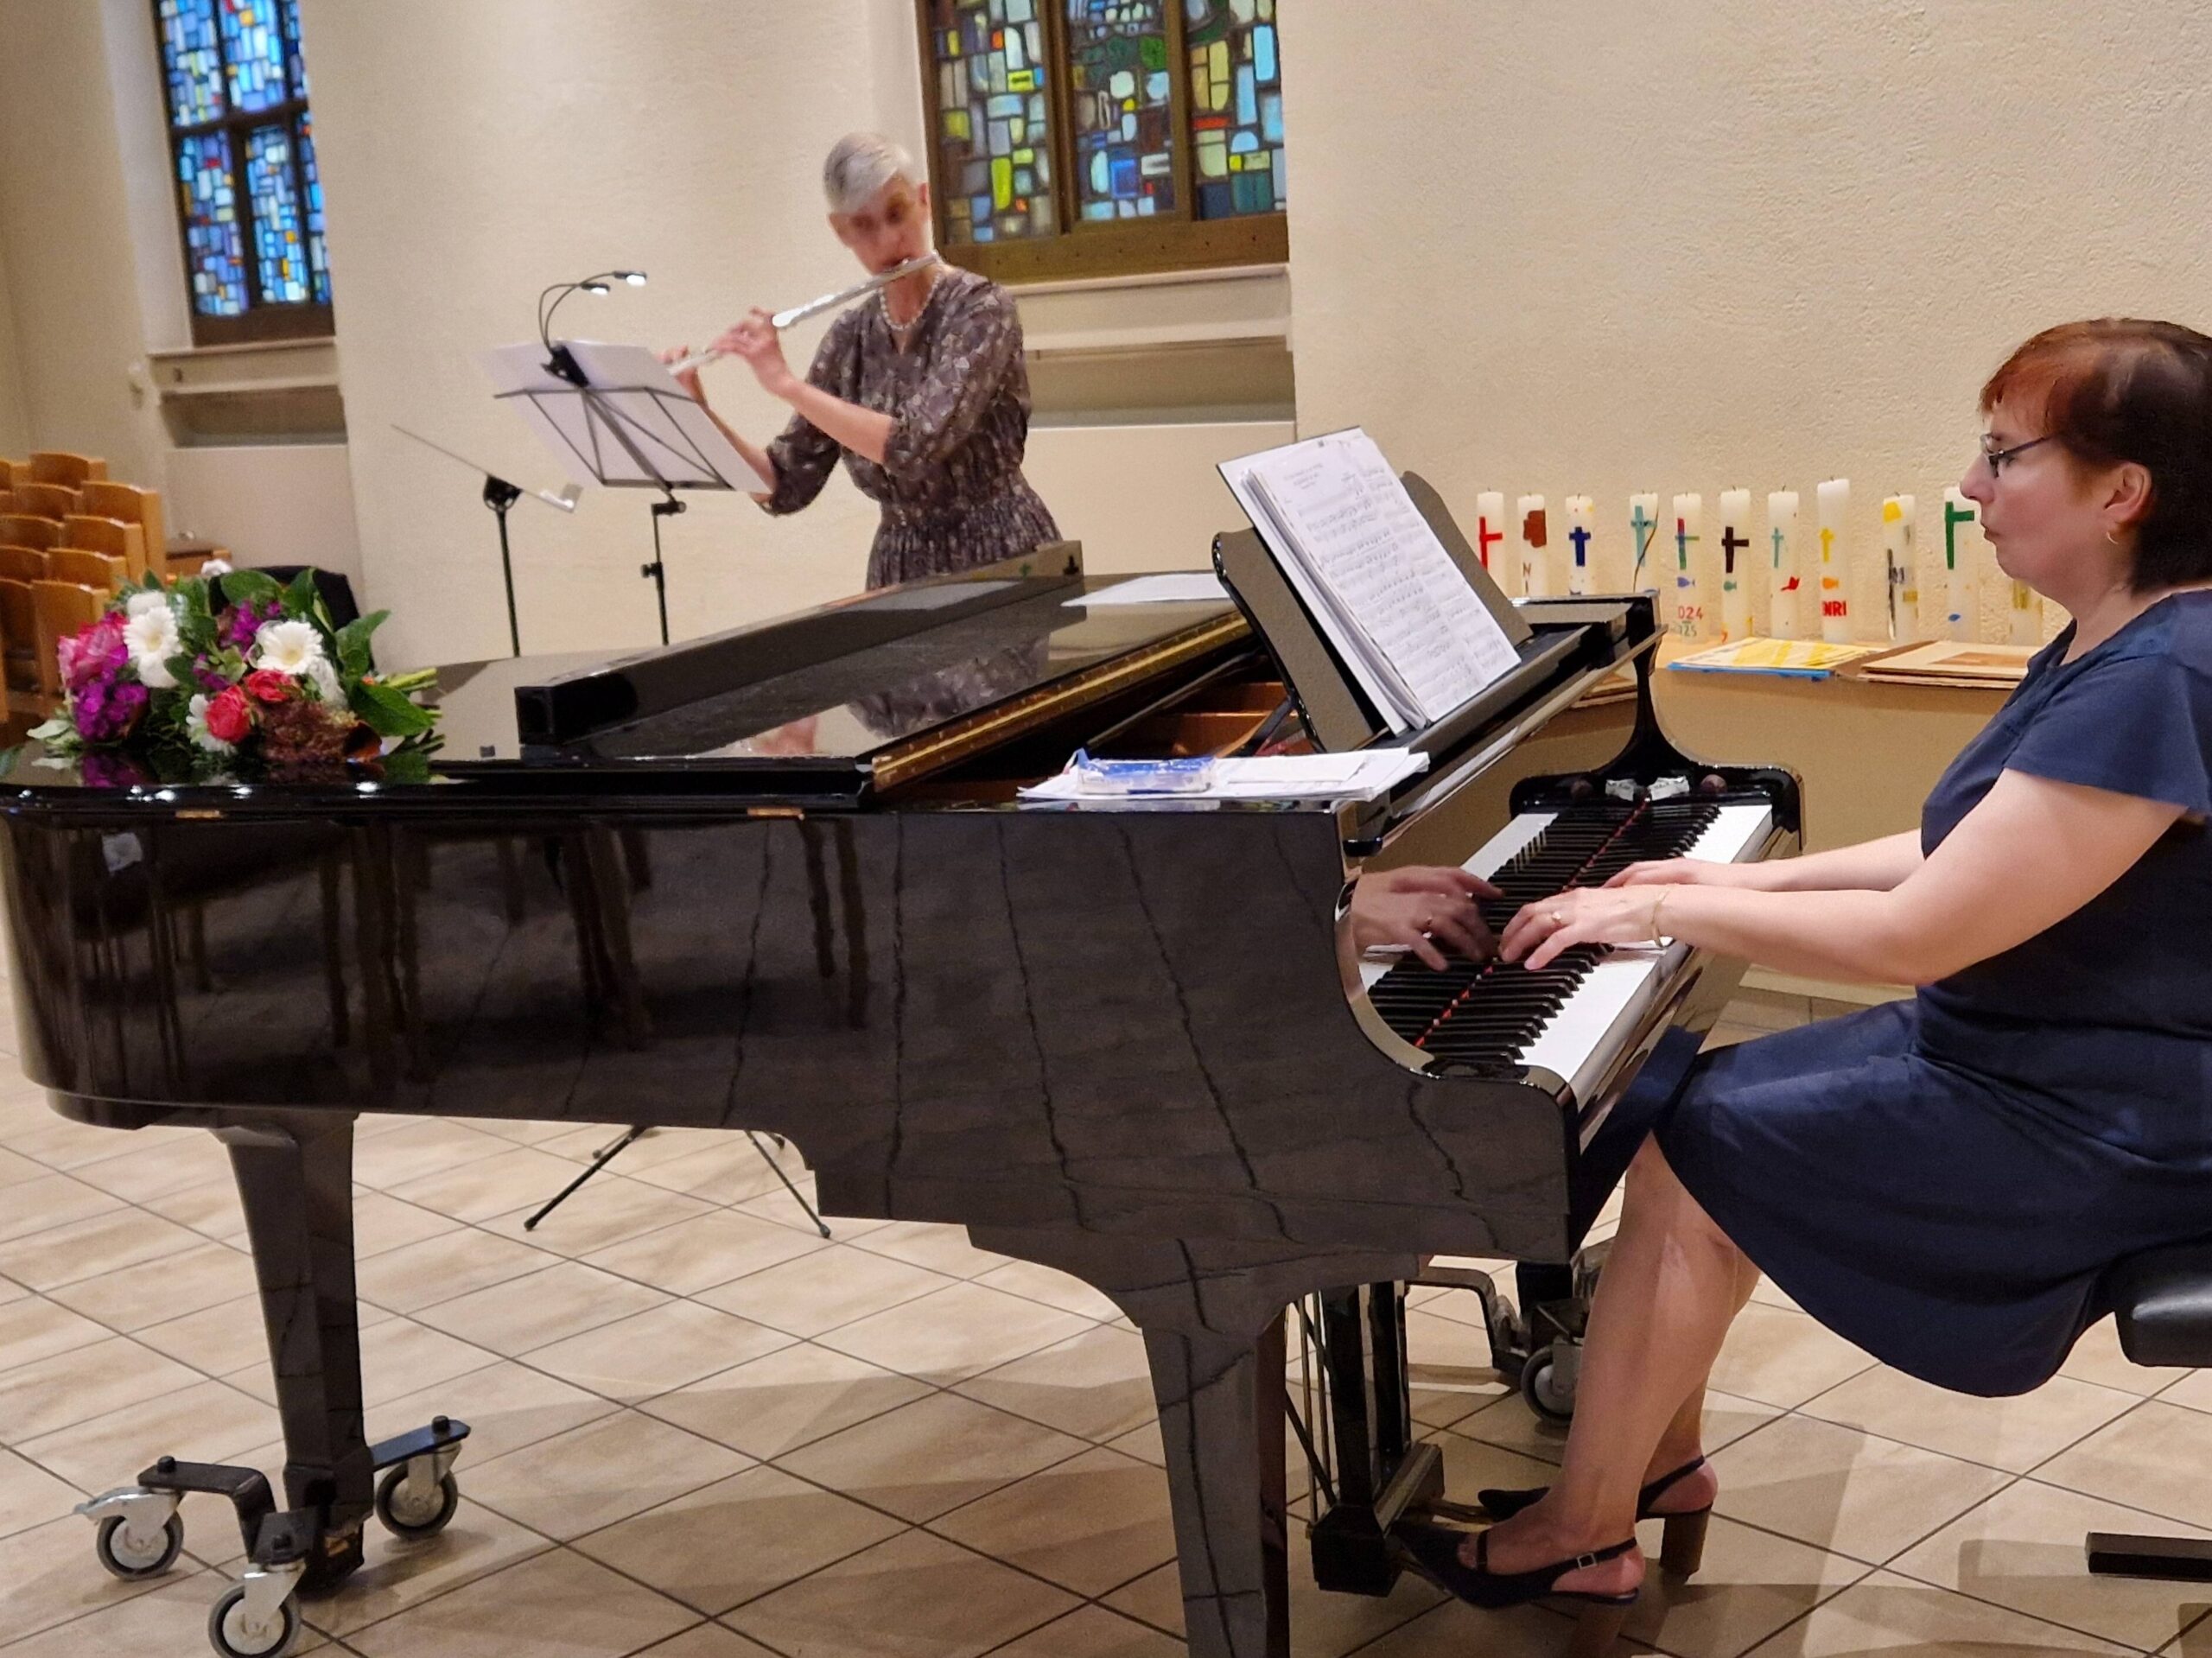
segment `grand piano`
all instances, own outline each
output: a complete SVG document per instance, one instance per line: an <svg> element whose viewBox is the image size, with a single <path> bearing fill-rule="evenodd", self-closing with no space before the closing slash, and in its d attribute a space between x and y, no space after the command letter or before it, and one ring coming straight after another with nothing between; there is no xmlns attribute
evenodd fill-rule
<svg viewBox="0 0 2212 1658"><path fill-rule="evenodd" d="M91 782L19 750L0 785L0 851L23 1066L65 1116L116 1129L194 1124L226 1142L245 1207L286 1442L280 1497L260 1472L166 1458L87 1508L109 1569L143 1576L175 1560L180 1492L219 1490L234 1502L250 1566L210 1618L218 1652L265 1655L292 1639L296 1592L334 1592L359 1562L367 1519L422 1536L451 1516L465 1425L444 1417L378 1446L364 1442L349 1179L357 1115L404 1112L772 1131L804 1153L825 1214L963 1223L978 1246L1068 1271L1113 1298L1144 1335L1161 1419L1191 1652L1210 1658L1280 1658L1287 1649L1284 1312L1316 1296L1328 1376L1325 1493L1311 1557L1325 1587L1382 1593L1401 1567L1389 1527L1441 1497L1441 1474L1407 1410L1402 1290L1435 1256L1497 1257L1563 1271L1620 1169L1619 1111L1655 1050L1695 1045L1741 970L1686 949L1576 952L1543 975L1493 963L1353 962L1338 946L1351 880L1395 862L1464 862L1522 899L1597 880L1635 856L1770 857L1797 844L1798 787L1786 772L1694 761L1664 739L1650 697L1657 627L1649 595L1508 604L1424 486L1415 496L1515 639L1519 665L1475 702L1407 738L1428 767L1373 803L1023 803L1015 793L1084 746L1094 755L1188 754L1294 737L1336 751L1378 740L1382 727L1249 531L1216 543L1228 600L1114 607L1084 602L1112 581L1034 562L899 588L762 626L610 662L521 659L446 670L439 779L406 786L338 778L190 788Z"/></svg>

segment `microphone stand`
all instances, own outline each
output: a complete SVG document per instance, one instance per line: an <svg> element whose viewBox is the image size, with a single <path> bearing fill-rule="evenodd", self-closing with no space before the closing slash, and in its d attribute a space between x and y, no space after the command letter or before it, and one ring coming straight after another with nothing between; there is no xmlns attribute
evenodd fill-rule
<svg viewBox="0 0 2212 1658"><path fill-rule="evenodd" d="M564 511L574 513L577 490L572 483L559 495L539 490L525 490L472 461L410 429L394 423L392 429L480 474L484 480L481 499L497 518L504 591L510 630L511 654L520 657L518 621L508 524L508 511L527 492Z"/></svg>
<svg viewBox="0 0 2212 1658"><path fill-rule="evenodd" d="M522 493L520 487L487 472L481 497L485 504L497 518L505 596L510 627L511 655L520 657L518 624L507 520L508 512Z"/></svg>

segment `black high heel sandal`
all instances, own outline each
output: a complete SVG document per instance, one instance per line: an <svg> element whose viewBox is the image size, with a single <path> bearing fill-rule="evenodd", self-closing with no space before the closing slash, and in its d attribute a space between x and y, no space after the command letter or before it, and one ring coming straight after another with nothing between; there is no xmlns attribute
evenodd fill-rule
<svg viewBox="0 0 2212 1658"><path fill-rule="evenodd" d="M1471 1567L1461 1560L1459 1548L1471 1534L1446 1527L1408 1522L1393 1528L1391 1534L1402 1542L1425 1575L1462 1600L1484 1610L1501 1610L1548 1598L1573 1603L1580 1607L1567 1658L1601 1658L1617 1640L1628 1612L1637 1601L1640 1589L1613 1596L1554 1588L1565 1575L1623 1555L1637 1545L1634 1538L1525 1572L1506 1573L1491 1571L1487 1562L1487 1531L1475 1533L1476 1564Z"/></svg>
<svg viewBox="0 0 2212 1658"><path fill-rule="evenodd" d="M1669 1490L1707 1464L1702 1455L1640 1487L1637 1515L1639 1520L1659 1517L1665 1522L1659 1563L1663 1570L1687 1579L1700 1569L1712 1511L1711 1503L1697 1509L1662 1515L1654 1515L1652 1505ZM1508 1518L1530 1507L1545 1495L1548 1488L1511 1490L1493 1488L1478 1490L1476 1501L1480 1510L1496 1521Z"/></svg>

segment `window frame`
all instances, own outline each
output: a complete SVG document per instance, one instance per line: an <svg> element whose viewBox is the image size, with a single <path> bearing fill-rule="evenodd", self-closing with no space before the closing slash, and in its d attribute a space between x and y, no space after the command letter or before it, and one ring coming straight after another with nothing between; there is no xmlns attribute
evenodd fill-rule
<svg viewBox="0 0 2212 1658"><path fill-rule="evenodd" d="M231 101L227 58L218 22L215 49L226 113L216 119L183 127L178 124L159 0L147 0L149 22L155 35L156 65L161 81L168 186L176 211L178 245L194 346L213 346L283 340L334 339L334 301L279 302L262 298L253 204L245 183L245 144L252 130L281 124L290 136L289 165L301 213L303 261L308 257L304 240L309 208L299 124L310 113L311 99L295 94L283 102L248 113L238 111ZM194 269L188 224L178 171L181 146L189 138L220 133L228 153L248 289L247 308L236 317L210 314L198 308L193 285Z"/></svg>
<svg viewBox="0 0 2212 1658"><path fill-rule="evenodd" d="M928 175L937 245L950 262L1007 284L1100 277L1108 278L1287 262L1287 211L1198 219L1190 110L1190 67L1181 0L1165 0L1176 211L1141 219L1085 220L1078 213L1065 0L1038 0L1038 13L1046 39L1056 229L1052 235L972 243L952 243L942 179L942 113L939 104L939 60L930 0L913 0Z"/></svg>

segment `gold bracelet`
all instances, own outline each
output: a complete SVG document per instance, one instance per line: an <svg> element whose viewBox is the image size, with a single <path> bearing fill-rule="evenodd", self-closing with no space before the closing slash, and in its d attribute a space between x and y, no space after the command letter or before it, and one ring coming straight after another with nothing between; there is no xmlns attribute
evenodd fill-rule
<svg viewBox="0 0 2212 1658"><path fill-rule="evenodd" d="M1667 898L1671 891L1671 887L1662 886L1654 905L1649 927L1651 943L1656 945L1663 942L1660 924L1661 913Z"/></svg>

